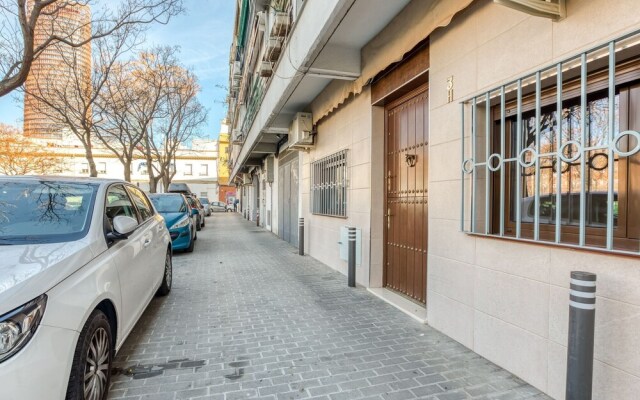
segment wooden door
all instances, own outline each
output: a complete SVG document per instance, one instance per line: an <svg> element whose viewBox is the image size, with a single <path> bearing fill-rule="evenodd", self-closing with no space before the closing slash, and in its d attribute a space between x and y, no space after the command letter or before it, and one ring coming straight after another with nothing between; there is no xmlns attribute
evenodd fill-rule
<svg viewBox="0 0 640 400"><path fill-rule="evenodd" d="M418 302L426 304L428 191L427 183L428 161L428 89L426 85L386 107L386 181L385 262L384 283L386 287L403 294Z"/></svg>

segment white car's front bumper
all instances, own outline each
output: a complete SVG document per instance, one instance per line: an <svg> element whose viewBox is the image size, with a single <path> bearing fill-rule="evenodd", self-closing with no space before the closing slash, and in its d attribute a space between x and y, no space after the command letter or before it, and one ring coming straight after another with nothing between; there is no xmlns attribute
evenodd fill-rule
<svg viewBox="0 0 640 400"><path fill-rule="evenodd" d="M47 399L56 400L65 398L73 356L78 338L80 334L75 331L41 325L34 336L25 347L9 359L0 364L0 398L4 400L34 400Z"/></svg>

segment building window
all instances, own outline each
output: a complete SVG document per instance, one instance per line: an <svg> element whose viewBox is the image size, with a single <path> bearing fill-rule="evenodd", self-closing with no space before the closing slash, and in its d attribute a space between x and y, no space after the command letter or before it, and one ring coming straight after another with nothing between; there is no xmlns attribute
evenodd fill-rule
<svg viewBox="0 0 640 400"><path fill-rule="evenodd" d="M341 151L311 163L311 209L313 214L340 217L347 217L347 188L348 184L347 173L347 150Z"/></svg>
<svg viewBox="0 0 640 400"><path fill-rule="evenodd" d="M193 173L193 168L192 164L186 164L185 166L185 170L184 175L187 176L191 176Z"/></svg>
<svg viewBox="0 0 640 400"><path fill-rule="evenodd" d="M208 197L208 193L206 192L201 192L200 195L200 197L204 198Z"/></svg>
<svg viewBox="0 0 640 400"><path fill-rule="evenodd" d="M201 164L200 169L200 176L208 176L208 164Z"/></svg>
<svg viewBox="0 0 640 400"><path fill-rule="evenodd" d="M98 174L106 174L107 170L106 169L106 162L98 162L96 165Z"/></svg>
<svg viewBox="0 0 640 400"><path fill-rule="evenodd" d="M483 94L463 103L463 161L462 168L464 205L462 209L463 230L471 233L635 254L640 254L640 222L636 216L640 214L640 47L637 37L631 37L602 47Z"/></svg>

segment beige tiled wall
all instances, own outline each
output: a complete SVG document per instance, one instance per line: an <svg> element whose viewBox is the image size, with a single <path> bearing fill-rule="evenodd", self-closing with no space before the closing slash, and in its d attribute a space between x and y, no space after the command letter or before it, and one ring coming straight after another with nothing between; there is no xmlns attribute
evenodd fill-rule
<svg viewBox="0 0 640 400"><path fill-rule="evenodd" d="M301 153L302 173L305 178L301 181L302 204L302 214L305 219L307 244L306 249L307 253L325 264L345 274L347 269L346 261L341 260L339 250L340 228L345 225L354 226L362 230L362 262L356 271L356 279L359 284L369 287L370 256L371 184L371 151L372 113L370 91L366 90L348 101L337 111L319 123L314 149L306 153ZM348 149L349 184L347 196L347 218L340 218L314 215L310 213L309 191L310 183L310 163L343 149Z"/></svg>
<svg viewBox="0 0 640 400"><path fill-rule="evenodd" d="M564 398L568 320L569 274L571 270L588 270L598 274L598 287L595 342L594 399L636 399L640 389L640 260L494 239L477 238L460 233L460 100L492 88L630 31L640 29L639 1L567 0L567 18L559 22L529 16L486 0L479 0L455 18L449 27L437 31L431 36L430 61L430 196L428 290L428 323L556 398ZM454 103L447 103L446 79L454 76Z"/></svg>

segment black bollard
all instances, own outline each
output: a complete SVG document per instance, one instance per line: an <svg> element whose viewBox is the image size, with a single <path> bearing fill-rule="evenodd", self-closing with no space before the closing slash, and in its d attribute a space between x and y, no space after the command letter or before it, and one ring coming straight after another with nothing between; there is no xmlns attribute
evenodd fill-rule
<svg viewBox="0 0 640 400"><path fill-rule="evenodd" d="M299 218L299 255L304 256L304 218Z"/></svg>
<svg viewBox="0 0 640 400"><path fill-rule="evenodd" d="M590 400L592 396L593 363L594 345L595 309L596 275L588 272L571 271L570 290L569 332L568 345L566 395L566 400Z"/></svg>
<svg viewBox="0 0 640 400"><path fill-rule="evenodd" d="M348 227L348 287L356 287L356 227Z"/></svg>

